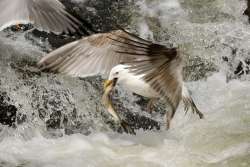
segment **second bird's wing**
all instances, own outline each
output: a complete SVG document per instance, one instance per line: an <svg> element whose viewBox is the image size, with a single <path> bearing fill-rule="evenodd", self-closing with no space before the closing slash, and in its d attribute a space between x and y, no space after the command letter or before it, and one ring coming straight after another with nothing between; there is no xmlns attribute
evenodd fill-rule
<svg viewBox="0 0 250 167"><path fill-rule="evenodd" d="M37 29L48 32L52 31L53 32L58 34L61 33L72 33L79 29L81 22L68 13L65 9L65 7L60 1L56 0L0 0L0 31L7 27L12 25L19 24L25 24L32 23Z"/></svg>

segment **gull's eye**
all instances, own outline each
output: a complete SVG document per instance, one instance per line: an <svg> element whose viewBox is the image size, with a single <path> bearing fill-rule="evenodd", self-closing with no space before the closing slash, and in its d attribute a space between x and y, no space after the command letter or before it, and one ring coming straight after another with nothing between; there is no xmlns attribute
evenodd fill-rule
<svg viewBox="0 0 250 167"><path fill-rule="evenodd" d="M115 72L116 75L120 74L118 73L120 72Z"/></svg>

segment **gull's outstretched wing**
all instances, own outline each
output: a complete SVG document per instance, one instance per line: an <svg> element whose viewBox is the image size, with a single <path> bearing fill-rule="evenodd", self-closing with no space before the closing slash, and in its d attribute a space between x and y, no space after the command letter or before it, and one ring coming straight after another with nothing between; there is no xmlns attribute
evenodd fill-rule
<svg viewBox="0 0 250 167"><path fill-rule="evenodd" d="M140 47L133 44L133 40L127 39L129 34L119 30L108 33L101 33L89 36L63 46L57 50L53 51L40 60L38 64L41 69L56 72L67 74L73 76L85 77L86 76L97 75L99 74L107 77L113 67L123 62L130 60L136 59L138 57L135 55L129 55L115 52L115 50L129 51L132 48ZM151 42L143 42L148 44ZM135 39L137 43L140 42ZM122 41L123 43L118 42Z"/></svg>
<svg viewBox="0 0 250 167"><path fill-rule="evenodd" d="M49 32L51 31L58 34L61 33L72 33L76 31L79 27L81 25L80 21L75 18L66 11L64 5L60 1L56 0L0 0L0 31L7 27L12 25L19 24L23 24L32 23L37 29Z"/></svg>

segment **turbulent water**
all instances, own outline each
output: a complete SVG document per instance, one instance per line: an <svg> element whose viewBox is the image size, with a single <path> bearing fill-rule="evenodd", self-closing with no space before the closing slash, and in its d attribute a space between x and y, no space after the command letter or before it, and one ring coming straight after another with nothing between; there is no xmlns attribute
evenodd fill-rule
<svg viewBox="0 0 250 167"><path fill-rule="evenodd" d="M189 84L192 90L196 90L194 96L199 106L205 114L205 120L200 120L191 114L184 115L182 108L179 109L172 125L173 128L169 131L164 130L152 132L137 131L137 136L123 135L115 133L94 133L88 136L77 134L54 139L41 136L39 130L34 127L30 128L21 126L12 131L6 129L0 133L5 137L1 138L0 153L1 166L76 166L119 166L123 167L140 166L146 166L150 167L159 166L177 167L190 166L194 167L203 166L233 167L237 166L248 167L250 164L250 103L250 94L245 93L250 91L250 82L241 82L236 80L226 83L224 74L218 73L210 77L206 81L194 82Z"/></svg>
<svg viewBox="0 0 250 167"><path fill-rule="evenodd" d="M138 1L141 16L137 28L141 35L153 39L159 39L164 43L173 43L184 48L185 54L202 57L208 62L203 69L193 69L187 78L196 80L187 82L188 88L192 91L192 95L196 103L205 116L205 119L201 120L191 113L184 114L182 104L178 110L171 125L171 129L167 132L163 127L159 130L150 131L136 130L137 136L94 130L87 136L79 133L54 137L47 131L45 125L37 121L24 123L12 129L6 126L1 126L0 137L0 166L8 167L13 166L36 167L69 166L76 167L80 166L93 167L199 167L250 167L250 83L249 76L243 74L240 78L233 79L234 68L247 57L250 50L250 28L245 17L241 15L246 7L245 1L224 0L210 1L206 0L203 5L193 5L201 2L193 0L188 1L180 0L157 0L152 2ZM157 18L161 28L167 30L168 40L161 36L154 36L159 31L152 28L152 20L146 18ZM235 57L231 57L232 48L239 49ZM17 39L15 44L18 49L24 39ZM202 73L204 69L210 71L206 79ZM221 61L223 56L228 57L230 63ZM194 76L202 75L202 79L198 80ZM30 47L30 43L26 42L25 46ZM207 9L203 6L213 6ZM10 42L6 39L6 43Z"/></svg>

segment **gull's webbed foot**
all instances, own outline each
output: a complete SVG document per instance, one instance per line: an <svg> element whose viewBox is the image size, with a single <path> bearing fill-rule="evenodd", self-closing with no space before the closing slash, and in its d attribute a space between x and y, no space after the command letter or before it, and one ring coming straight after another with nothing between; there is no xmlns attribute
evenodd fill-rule
<svg viewBox="0 0 250 167"><path fill-rule="evenodd" d="M133 128L131 128L129 124L126 122L122 120L121 123L120 122L122 129L123 127L124 132L128 133L129 134L136 135L136 134Z"/></svg>
<svg viewBox="0 0 250 167"><path fill-rule="evenodd" d="M199 116L201 120L202 119L204 118L204 114L198 110L196 110L196 112Z"/></svg>
<svg viewBox="0 0 250 167"><path fill-rule="evenodd" d="M191 110L195 115L195 113L199 115L200 119L203 119L204 117L203 113L199 111L199 110L195 104L192 98L190 97L183 97L183 99L182 99L184 103L184 107L185 113L186 115L190 107L191 109Z"/></svg>
<svg viewBox="0 0 250 167"><path fill-rule="evenodd" d="M197 114L201 120L202 118L203 120L204 116L203 113L200 111L199 110L193 102L192 105L192 112Z"/></svg>

